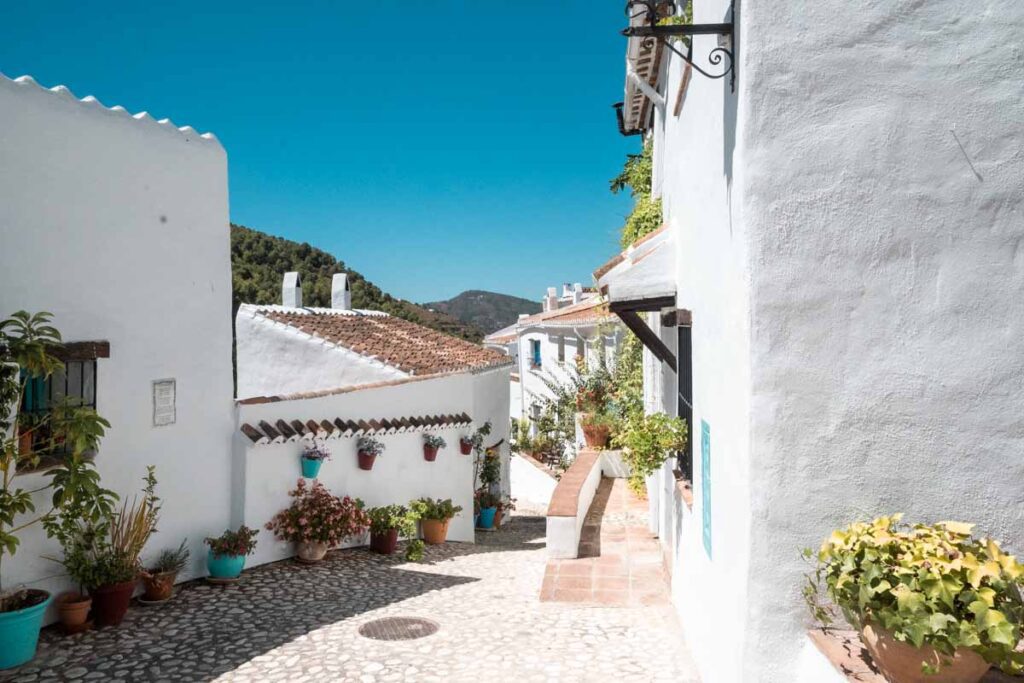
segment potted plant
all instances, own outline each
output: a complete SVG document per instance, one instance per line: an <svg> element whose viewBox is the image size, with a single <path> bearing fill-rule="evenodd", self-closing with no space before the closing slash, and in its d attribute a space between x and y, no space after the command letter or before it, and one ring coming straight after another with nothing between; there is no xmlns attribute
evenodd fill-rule
<svg viewBox="0 0 1024 683"><path fill-rule="evenodd" d="M365 470L372 470L376 458L384 453L385 447L381 441L365 436L360 436L357 442L358 464L359 468Z"/></svg>
<svg viewBox="0 0 1024 683"><path fill-rule="evenodd" d="M477 498L480 510L479 515L478 528L487 529L493 528L495 516L500 499L497 495L486 490L481 489L478 494Z"/></svg>
<svg viewBox="0 0 1024 683"><path fill-rule="evenodd" d="M218 537L207 537L204 541L209 547L207 558L207 566L210 577L216 580L231 580L239 577L244 567L246 557L252 553L256 546L256 538L258 531L247 527L243 524L236 531L226 530Z"/></svg>
<svg viewBox="0 0 1024 683"><path fill-rule="evenodd" d="M439 449L447 447L446 441L441 437L427 433L423 437L423 441L424 457L426 461L433 462L436 458Z"/></svg>
<svg viewBox="0 0 1024 683"><path fill-rule="evenodd" d="M392 554L396 549L399 536L409 537L415 533L417 517L405 506L394 504L372 508L367 511L370 524L370 546L372 550L381 554Z"/></svg>
<svg viewBox="0 0 1024 683"><path fill-rule="evenodd" d="M312 563L321 561L331 547L338 545L348 538L364 533L370 523L361 500L348 497L340 498L334 495L318 480L308 487L304 479L299 479L295 489L289 492L292 502L290 506L276 514L266 526L279 539L296 543L298 559L303 562Z"/></svg>
<svg viewBox="0 0 1024 683"><path fill-rule="evenodd" d="M473 445L474 445L472 437L466 436L461 436L460 439L460 453L463 455L470 455L473 451Z"/></svg>
<svg viewBox="0 0 1024 683"><path fill-rule="evenodd" d="M687 423L679 417L671 417L659 412L652 415L634 414L626 419L614 439L614 443L622 448L622 459L630 468L628 484L635 493L643 496L646 478L653 474L672 453L686 448L688 437Z"/></svg>
<svg viewBox="0 0 1024 683"><path fill-rule="evenodd" d="M581 425L587 447L602 449L607 447L611 433L615 424L613 416L606 410L584 413L581 418Z"/></svg>
<svg viewBox="0 0 1024 683"><path fill-rule="evenodd" d="M494 528L500 528L503 519L516 509L515 503L516 499L509 497L504 497L498 502L494 521Z"/></svg>
<svg viewBox="0 0 1024 683"><path fill-rule="evenodd" d="M997 541L972 536L972 525L955 522L907 525L898 514L855 524L832 533L816 554L805 549L804 556L817 561L803 593L814 617L824 626L830 625L836 616L833 606L838 606L847 621L860 630L864 644L880 671L893 683L919 683L927 680L948 683L977 683L993 664L1009 673L1024 673L1024 652L1015 652L1024 618L1021 584L1024 580L1024 565L1002 551ZM823 591L832 603L822 599Z"/></svg>
<svg viewBox="0 0 1024 683"><path fill-rule="evenodd" d="M317 478L323 462L330 459L330 450L322 443L317 440L305 447L300 457L302 472L302 476L308 478Z"/></svg>
<svg viewBox="0 0 1024 683"><path fill-rule="evenodd" d="M80 506L81 518L97 519L112 510L116 495L99 486L99 476L87 454L96 449L109 423L91 409L63 401L38 414L20 410L30 380L46 380L65 365L54 353L61 343L60 333L50 324L52 316L47 313L30 314L20 310L9 318L0 321L0 570L5 558L15 554L21 541L18 534L42 522L48 536L54 534L53 517L60 509ZM48 591L24 588L6 589L0 573L0 669L18 666L34 658L44 613L52 598ZM19 475L38 467L42 457L54 453L56 444L63 444L52 476L43 489L51 489L52 508L38 513L31 496L39 491L38 486L26 489L17 485Z"/></svg>
<svg viewBox="0 0 1024 683"><path fill-rule="evenodd" d="M411 508L421 522L425 543L433 545L444 543L447 535L448 526L450 519L463 510L461 506L454 505L451 499L421 498L410 503Z"/></svg>
<svg viewBox="0 0 1024 683"><path fill-rule="evenodd" d="M184 540L176 550L163 549L152 566L142 571L141 575L143 579L145 591L143 599L150 602L162 602L171 598L177 575L186 567L190 554L185 541Z"/></svg>
<svg viewBox="0 0 1024 683"><path fill-rule="evenodd" d="M77 591L68 591L58 596L54 603L57 605L59 621L64 628L65 632L72 633L81 630L87 622L92 603L92 599L87 594Z"/></svg>

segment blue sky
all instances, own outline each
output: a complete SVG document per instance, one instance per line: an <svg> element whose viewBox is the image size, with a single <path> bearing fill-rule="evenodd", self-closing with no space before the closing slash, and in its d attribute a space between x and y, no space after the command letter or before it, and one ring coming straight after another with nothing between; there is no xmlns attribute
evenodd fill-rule
<svg viewBox="0 0 1024 683"><path fill-rule="evenodd" d="M606 185L639 141L618 136L611 104L623 97L623 2L545 0L244 3L103 2L7 2L0 31L0 70L11 78L28 73L47 86L66 84L79 98L92 93L108 106L116 104L217 134L228 153L232 221L327 249L394 295L420 302L448 297L472 287L540 299L544 287L564 281L590 282L590 272L615 251L616 234L631 203L628 197L611 195Z"/></svg>

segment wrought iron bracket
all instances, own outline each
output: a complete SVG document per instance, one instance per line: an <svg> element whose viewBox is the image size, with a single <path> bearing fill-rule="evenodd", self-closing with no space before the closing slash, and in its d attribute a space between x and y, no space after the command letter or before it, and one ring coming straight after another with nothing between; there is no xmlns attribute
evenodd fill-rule
<svg viewBox="0 0 1024 683"><path fill-rule="evenodd" d="M626 7L628 16L635 17L645 13L648 25L630 26L622 31L623 36L644 38L644 46L653 45L654 41L660 41L663 45L690 65L694 70L711 79L719 79L730 75L730 88L735 93L734 33L735 27L735 0L730 3L729 21L725 23L707 24L694 24L658 25L659 15L655 0L629 0ZM716 35L720 36L718 45L709 52L707 60L710 64L717 67L725 60L727 66L719 73L712 73L699 66L693 59L693 39L689 40L686 52L682 52L672 45L672 38L691 37L699 35ZM631 14L633 5L639 5L645 9L639 14ZM657 2L660 7L668 6L674 12L674 2Z"/></svg>

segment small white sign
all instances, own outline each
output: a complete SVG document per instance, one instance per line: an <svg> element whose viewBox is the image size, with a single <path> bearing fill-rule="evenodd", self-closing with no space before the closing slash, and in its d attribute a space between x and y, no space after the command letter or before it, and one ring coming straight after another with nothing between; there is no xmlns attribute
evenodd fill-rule
<svg viewBox="0 0 1024 683"><path fill-rule="evenodd" d="M176 387L174 378L153 381L153 426L161 426L174 424L176 420Z"/></svg>

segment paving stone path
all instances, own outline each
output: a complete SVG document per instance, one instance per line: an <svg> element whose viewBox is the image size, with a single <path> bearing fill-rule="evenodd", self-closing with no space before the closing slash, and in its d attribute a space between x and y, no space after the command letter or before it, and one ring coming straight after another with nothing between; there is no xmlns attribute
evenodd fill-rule
<svg viewBox="0 0 1024 683"><path fill-rule="evenodd" d="M332 552L320 565L306 566L288 561L249 570L237 586L223 587L194 582L181 587L173 602L163 607L133 606L123 625L69 638L45 629L36 660L18 670L0 673L0 681L212 681L518 681L698 681L674 614L668 604L611 608L539 601L539 593L546 564L543 517L517 516L499 532L478 534L478 544L451 544L428 548L425 563L405 563L400 556L383 557L361 549ZM427 618L441 625L437 633L417 640L381 641L359 636L358 627L376 618L398 616Z"/></svg>

